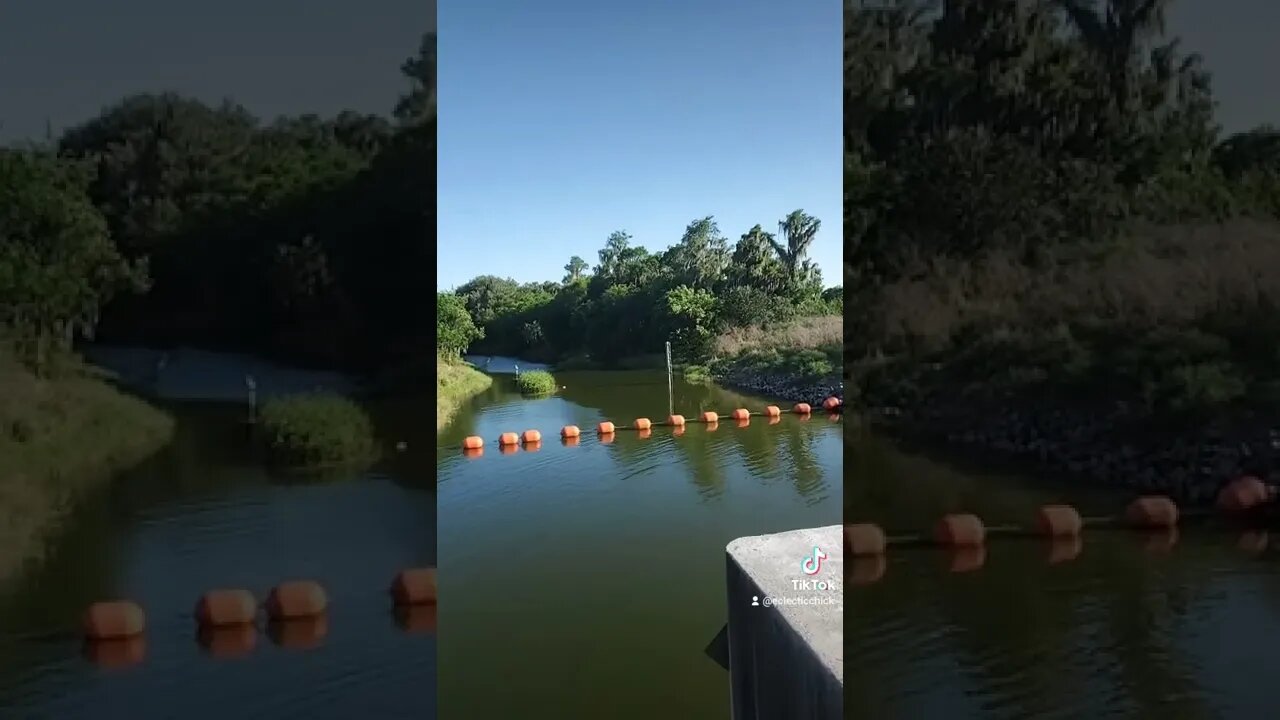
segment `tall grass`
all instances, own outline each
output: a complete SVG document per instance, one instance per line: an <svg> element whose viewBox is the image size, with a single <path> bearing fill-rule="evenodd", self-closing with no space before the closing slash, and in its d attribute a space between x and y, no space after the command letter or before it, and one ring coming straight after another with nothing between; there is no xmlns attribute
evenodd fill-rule
<svg viewBox="0 0 1280 720"><path fill-rule="evenodd" d="M556 382L553 375L549 372L541 370L534 370L521 373L517 378L517 385L523 395L542 395L554 392L556 388Z"/></svg>
<svg viewBox="0 0 1280 720"><path fill-rule="evenodd" d="M331 393L312 393L279 398L268 401L261 410L260 424L267 447L273 461L287 466L305 469L318 469L368 460L374 455L375 445L372 421L362 408L352 400Z"/></svg>
<svg viewBox="0 0 1280 720"><path fill-rule="evenodd" d="M0 579L6 576L27 560L39 559L44 553L46 538L84 493L111 479L113 475L142 461L169 441L173 432L173 418L147 403L118 391L100 374L71 357L60 359L56 376L39 379L0 346Z"/></svg>
<svg viewBox="0 0 1280 720"><path fill-rule="evenodd" d="M436 365L437 431L447 425L455 412L467 400L489 388L493 382L491 377L476 370L459 359L437 357Z"/></svg>

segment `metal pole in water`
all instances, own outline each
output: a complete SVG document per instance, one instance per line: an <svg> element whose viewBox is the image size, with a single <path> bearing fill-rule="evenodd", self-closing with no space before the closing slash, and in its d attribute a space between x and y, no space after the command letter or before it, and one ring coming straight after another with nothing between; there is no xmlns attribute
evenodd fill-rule
<svg viewBox="0 0 1280 720"><path fill-rule="evenodd" d="M673 376L671 354L671 344L668 340L665 344L666 365L668 380L669 416L674 415L673 388Z"/></svg>

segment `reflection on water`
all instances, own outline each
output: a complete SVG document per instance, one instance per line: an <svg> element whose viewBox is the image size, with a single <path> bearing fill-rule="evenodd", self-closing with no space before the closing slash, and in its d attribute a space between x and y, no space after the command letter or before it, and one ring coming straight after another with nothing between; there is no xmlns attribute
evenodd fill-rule
<svg viewBox="0 0 1280 720"><path fill-rule="evenodd" d="M836 483L841 465L841 424L815 417L753 418L744 428L726 419L713 428L692 423L682 432L658 426L644 439L635 431L620 431L606 443L592 431L602 419L629 426L639 416L661 421L668 414L667 381L663 372L557 372L563 391L550 398L522 399L502 376L440 436L438 460L442 613L440 710L447 717L531 717L533 709L552 708L561 717L728 717L728 677L703 651L726 620L724 548L735 537L839 523L840 507ZM726 414L736 407L763 408L765 401L677 381L673 410L690 418L709 408ZM544 439L537 451L500 452L493 442L501 432L539 429ZM486 438L484 452L469 458L457 449L468 434ZM566 424L586 431L578 443L564 444L557 435ZM475 639L498 637L502 653Z"/></svg>
<svg viewBox="0 0 1280 720"><path fill-rule="evenodd" d="M431 482L405 473L426 466L426 442L364 474L309 483L276 481L251 458L236 408L176 407L179 420L176 441L164 453L88 501L71 516L45 563L0 588L0 717L98 718L307 717L435 717L435 633L405 631L391 609L386 588L399 569L435 563L435 500ZM299 578L315 579L327 589L331 608L324 618L199 633L191 614L199 595L217 587L248 588L261 600L276 583ZM116 597L132 598L148 610L145 638L83 647L79 633L79 617L89 602ZM418 617L410 629L432 626L434 619Z"/></svg>
<svg viewBox="0 0 1280 720"><path fill-rule="evenodd" d="M1090 531L1080 543L1008 539L990 541L982 558L964 558L934 549L904 548L891 551L886 560L851 563L846 606L846 718L1271 718L1275 692L1260 680L1279 655L1273 640L1280 628L1280 557L1267 549L1267 535L1191 527L1173 535L1150 536L1113 531ZM975 511L992 523L1026 519L1040 503L1066 501L1092 512L1112 512L1126 500L1125 495L997 476L969 474L904 452L865 433L851 433L846 473L846 505L855 519L879 521L892 528L923 528L947 510Z"/></svg>

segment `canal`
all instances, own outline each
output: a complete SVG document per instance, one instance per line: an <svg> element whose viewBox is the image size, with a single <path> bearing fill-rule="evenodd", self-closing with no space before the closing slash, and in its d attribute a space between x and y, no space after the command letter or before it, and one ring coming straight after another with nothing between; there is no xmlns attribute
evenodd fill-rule
<svg viewBox="0 0 1280 720"><path fill-rule="evenodd" d="M0 584L0 717L68 719L114 717L162 718L293 717L324 718L435 718L436 649L434 613L393 614L387 588L399 569L436 563L434 439L428 435L429 399L371 408L387 446L403 441L406 449L367 470L311 479L269 474L252 452L243 427L244 405L209 403L165 403L177 419L175 440L157 456L82 502L54 535L44 561ZM327 589L330 605L326 621L198 637L191 611L202 592L219 587L247 588L262 599L277 582L299 578L317 580ZM147 610L145 642L86 651L81 640L79 620L89 602L116 597L132 598Z"/></svg>
<svg viewBox="0 0 1280 720"><path fill-rule="evenodd" d="M983 564L928 548L891 550L883 567L867 562L849 565L851 579L845 598L846 718L948 717L953 720L1016 718L1255 718L1273 716L1275 690L1263 679L1280 654L1280 575L1275 554L1265 550L1267 535L1189 526L1175 538L1141 536L1122 531L1087 532L1078 552L1031 539L990 540ZM852 423L846 460L845 503L850 521L874 521L893 531L927 530L945 511L976 512L989 524L1026 521L1041 503L1070 501L1084 513L1113 514L1129 499L1127 495L991 472L931 460L858 428Z"/></svg>
<svg viewBox="0 0 1280 720"><path fill-rule="evenodd" d="M653 718L728 718L728 674L703 652L726 621L725 545L737 537L839 523L843 423L818 412L808 419L786 414L776 422L754 416L745 428L727 419L713 428L692 423L681 433L659 426L647 437L623 430L603 444L593 430L604 419L624 427L640 416L659 421L668 415L667 379L663 372L557 372L562 389L552 397L526 400L515 392L511 376L498 375L492 388L463 409L440 437L437 464L441 603L439 648L440 716L485 718L550 717ZM761 409L769 402L675 379L674 411L691 418L706 410ZM501 433L537 429L544 436L540 447L502 454L494 441ZM486 438L484 453L467 458L458 448L470 434ZM569 424L585 431L577 444L563 445L558 431Z"/></svg>

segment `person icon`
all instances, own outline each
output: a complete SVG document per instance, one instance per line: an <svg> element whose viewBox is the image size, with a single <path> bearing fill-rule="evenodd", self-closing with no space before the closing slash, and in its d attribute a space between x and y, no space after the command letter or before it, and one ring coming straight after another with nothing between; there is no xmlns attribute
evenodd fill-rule
<svg viewBox="0 0 1280 720"><path fill-rule="evenodd" d="M754 607L758 607L759 605L759 600L758 596L753 595L752 602L752 606Z"/></svg>

